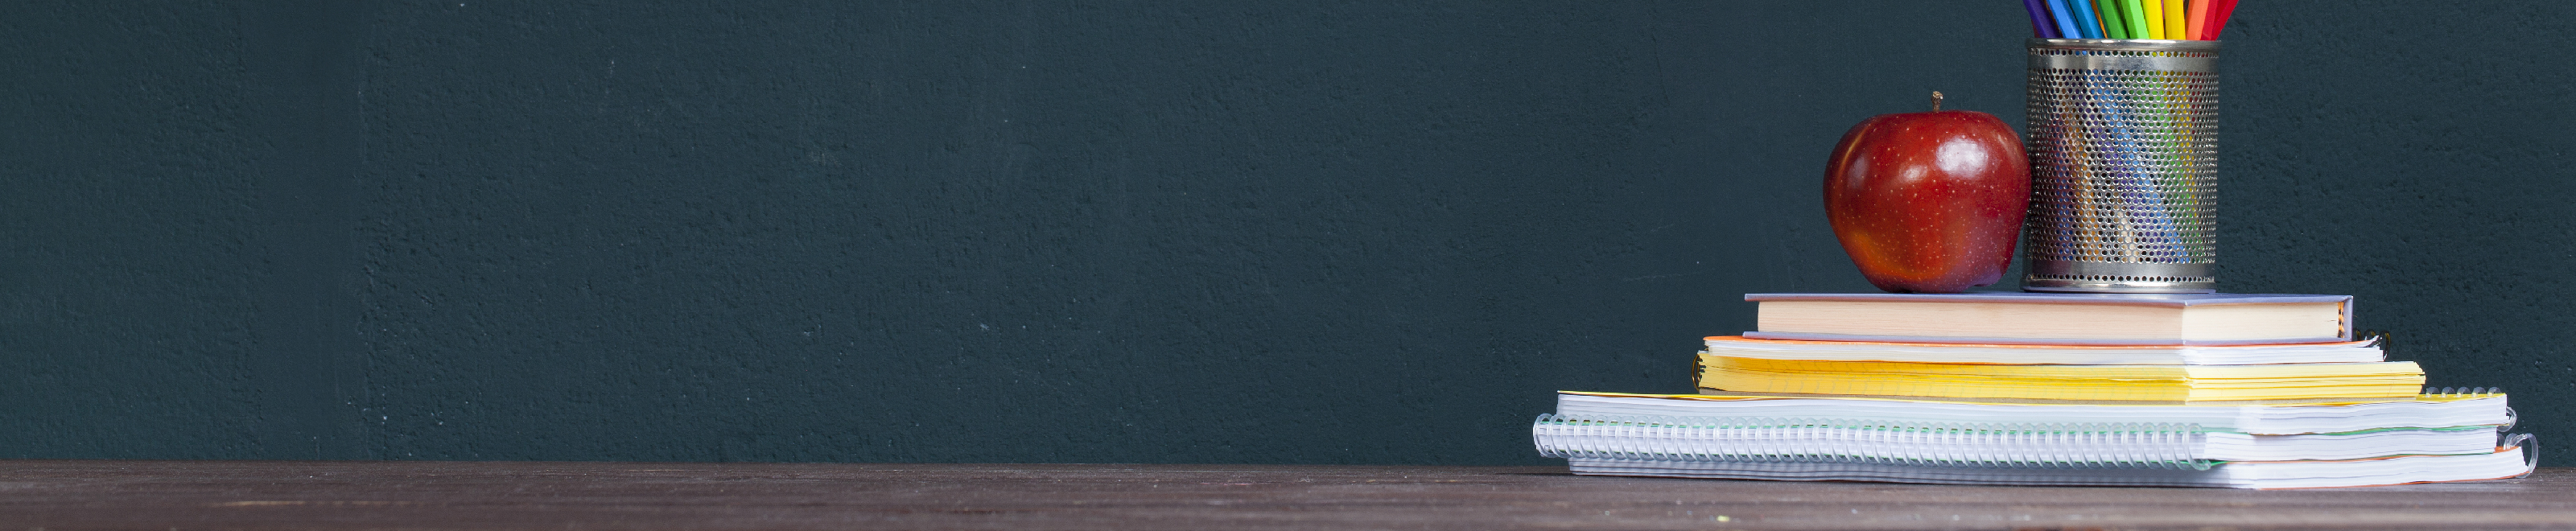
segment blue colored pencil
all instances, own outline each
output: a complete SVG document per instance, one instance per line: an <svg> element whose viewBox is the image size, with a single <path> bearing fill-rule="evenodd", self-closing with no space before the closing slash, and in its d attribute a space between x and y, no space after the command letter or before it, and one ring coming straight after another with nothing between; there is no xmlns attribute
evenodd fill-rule
<svg viewBox="0 0 2576 531"><path fill-rule="evenodd" d="M2082 33L2082 38L2093 39L2099 39L2104 38L2104 30L2101 26L2100 20L2093 9L2092 0L2067 0L2066 3L2072 6L2074 18Z"/></svg>
<svg viewBox="0 0 2576 531"><path fill-rule="evenodd" d="M2035 36L2042 38L2058 38L2054 31L2054 25L2049 19L2046 8L2042 6L2042 0L2024 0L2026 9L2031 20Z"/></svg>
<svg viewBox="0 0 2576 531"><path fill-rule="evenodd" d="M2068 0L2047 0L2048 10L2053 18L2058 38L2082 38L2082 32L2074 21L2068 10Z"/></svg>

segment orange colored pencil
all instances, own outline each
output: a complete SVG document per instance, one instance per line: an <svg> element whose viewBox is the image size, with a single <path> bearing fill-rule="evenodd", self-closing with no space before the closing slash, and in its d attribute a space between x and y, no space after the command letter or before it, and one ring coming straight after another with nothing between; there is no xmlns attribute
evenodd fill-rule
<svg viewBox="0 0 2576 531"><path fill-rule="evenodd" d="M2187 11L2187 26L2186 39L2195 40L2210 40L2206 32L2210 16L2213 11L2213 0L2189 0Z"/></svg>

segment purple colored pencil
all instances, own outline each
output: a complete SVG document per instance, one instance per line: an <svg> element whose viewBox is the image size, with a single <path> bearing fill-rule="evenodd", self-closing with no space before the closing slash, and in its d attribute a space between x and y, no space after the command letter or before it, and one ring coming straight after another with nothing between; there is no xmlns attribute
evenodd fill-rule
<svg viewBox="0 0 2576 531"><path fill-rule="evenodd" d="M2043 5L2041 0L2024 0L2026 9L2030 17L2035 35L2041 38L2058 38L2054 22Z"/></svg>

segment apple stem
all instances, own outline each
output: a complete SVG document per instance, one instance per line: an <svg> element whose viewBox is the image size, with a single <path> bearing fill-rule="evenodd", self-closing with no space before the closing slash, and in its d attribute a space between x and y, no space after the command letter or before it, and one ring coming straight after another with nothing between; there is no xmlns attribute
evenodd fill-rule
<svg viewBox="0 0 2576 531"><path fill-rule="evenodd" d="M1942 93L1938 91L1933 91L1931 94L1931 106L1933 112L1939 112L1941 109L1941 105L1944 97Z"/></svg>

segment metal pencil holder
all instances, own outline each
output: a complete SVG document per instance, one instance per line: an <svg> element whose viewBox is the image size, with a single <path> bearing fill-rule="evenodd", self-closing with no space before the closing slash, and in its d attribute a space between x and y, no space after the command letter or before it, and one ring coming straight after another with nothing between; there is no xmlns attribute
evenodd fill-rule
<svg viewBox="0 0 2576 531"><path fill-rule="evenodd" d="M2025 227L2026 264L2025 291L2127 293L2214 293L2216 144L2218 99L2217 41L2098 39L2032 39L2028 42L2027 123L2033 194Z"/></svg>

